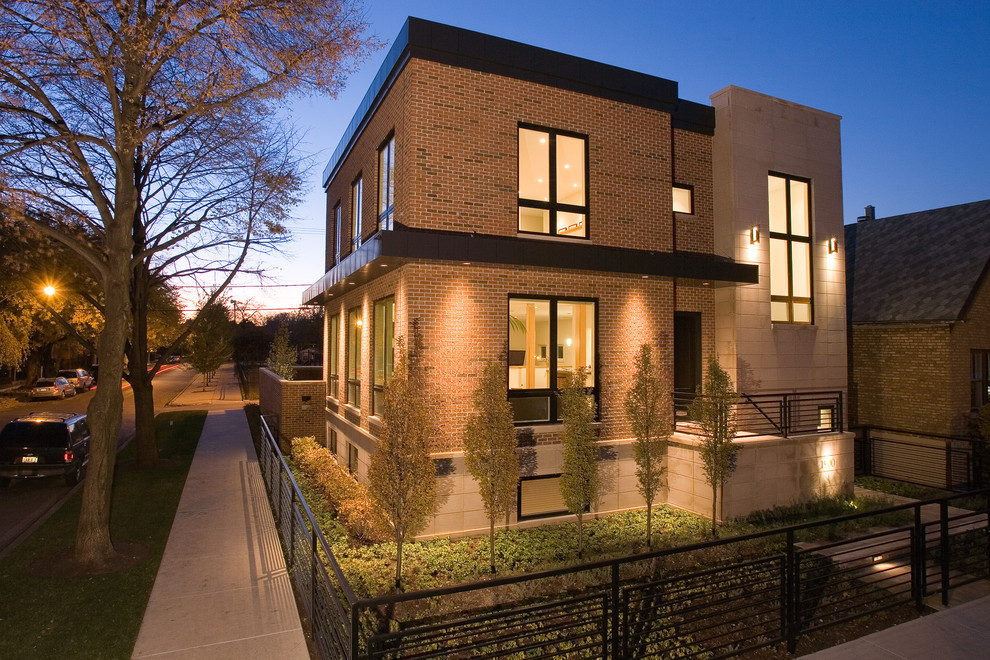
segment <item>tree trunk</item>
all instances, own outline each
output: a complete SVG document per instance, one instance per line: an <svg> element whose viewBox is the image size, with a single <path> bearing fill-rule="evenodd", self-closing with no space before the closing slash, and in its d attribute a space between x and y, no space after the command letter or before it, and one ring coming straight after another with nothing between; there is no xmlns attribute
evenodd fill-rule
<svg viewBox="0 0 990 660"><path fill-rule="evenodd" d="M647 549L652 547L651 541L652 535L652 499L647 502L647 533L646 531Z"/></svg>
<svg viewBox="0 0 990 660"><path fill-rule="evenodd" d="M718 486L713 486L713 501L712 530L712 534L713 538L718 538L717 525L717 497L719 489Z"/></svg>
<svg viewBox="0 0 990 660"><path fill-rule="evenodd" d="M108 238L112 243L109 249L107 279L104 283L106 310L105 326L98 343L98 358L100 366L100 385L88 407L89 423L91 435L89 462L82 497L82 502L76 537L75 560L83 566L95 568L109 564L116 554L110 536L109 523L113 475L122 414L123 396L120 385L123 372L123 355L128 333L129 305L129 227L125 224L121 233L116 226L113 232L108 232Z"/></svg>
<svg viewBox="0 0 990 660"><path fill-rule="evenodd" d="M496 570L495 563L495 529L494 516L490 520L490 570L491 574L495 574Z"/></svg>
<svg viewBox="0 0 990 660"><path fill-rule="evenodd" d="M151 374L141 374L132 381L135 411L135 430L136 458L137 466L142 469L155 467L158 463L159 457L154 425L155 414L153 394L153 386Z"/></svg>
<svg viewBox="0 0 990 660"><path fill-rule="evenodd" d="M402 560L402 547L403 543L401 539L397 539L396 548L397 548L396 563L395 588L397 592L401 591L401 582Z"/></svg>
<svg viewBox="0 0 990 660"><path fill-rule="evenodd" d="M583 532L583 514L577 514L578 530L578 557L579 559L583 558L583 543L584 539Z"/></svg>
<svg viewBox="0 0 990 660"><path fill-rule="evenodd" d="M131 225L137 205L137 192L134 185L133 158L135 148L126 146L132 137L118 134L116 182L112 210L103 210L107 216L104 221L107 262L101 278L105 302L105 324L98 341L98 361L100 365L100 385L88 408L90 432L90 454L76 536L75 561L85 567L94 568L110 564L116 555L111 540L109 526L113 476L122 414L123 396L120 384L123 373L123 358L128 337L131 314L130 301L132 240ZM133 101L124 101L124 125L137 126L137 110Z"/></svg>

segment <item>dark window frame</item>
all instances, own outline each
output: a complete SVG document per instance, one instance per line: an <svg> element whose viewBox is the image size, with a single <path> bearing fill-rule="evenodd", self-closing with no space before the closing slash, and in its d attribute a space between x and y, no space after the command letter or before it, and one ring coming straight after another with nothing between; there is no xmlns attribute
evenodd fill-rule
<svg viewBox="0 0 990 660"><path fill-rule="evenodd" d="M359 173L352 182L350 194L351 216L350 220L351 236L350 240L351 248L351 252L355 251L360 246L362 241L363 207L364 194L363 189L363 173Z"/></svg>
<svg viewBox="0 0 990 660"><path fill-rule="evenodd" d="M594 386L584 390L595 398L595 421L600 421L600 347L599 299L595 298L575 296L549 296L526 294L508 294L506 301L506 322L509 315L509 300L529 300L549 302L550 331L549 346L557 346L557 303L594 303L594 325ZM544 396L549 397L548 420L514 421L515 426L531 426L555 424L561 423L559 414L558 397L560 391L557 387L526 389L509 389L509 363L507 359L505 367L505 379L507 394L511 405L511 399ZM557 383L558 351L548 351L548 357L552 356L549 362L549 383ZM504 346L509 347L508 327L506 327L506 342Z"/></svg>
<svg viewBox="0 0 990 660"><path fill-rule="evenodd" d="M346 366L347 396L346 403L356 409L361 409L361 345L363 341L364 327L363 306L356 306L347 311L347 335ZM352 323L358 328L357 347L353 346Z"/></svg>
<svg viewBox="0 0 990 660"><path fill-rule="evenodd" d="M393 229L395 181L395 135L393 130L378 148L378 200L377 231ZM384 199L383 191L392 191L389 199ZM387 161L383 171L382 159L384 155Z"/></svg>
<svg viewBox="0 0 990 660"><path fill-rule="evenodd" d="M523 129L547 133L549 144L549 201L524 199L517 190L516 230L518 234L533 236L549 236L572 240L591 240L590 206L590 163L589 136L586 134L522 122L517 124L517 187L519 178L519 130ZM584 140L584 180L585 202L583 206L557 203L556 140L557 136L563 136ZM549 232L524 231L519 228L519 208L534 208L550 211ZM555 233L557 211L583 214L585 226L584 236L574 236Z"/></svg>
<svg viewBox="0 0 990 660"><path fill-rule="evenodd" d="M394 331L395 317L395 295L391 294L374 301L372 314L373 320L372 354L371 358L372 366L371 374L372 378L372 415L382 418L384 402L384 385L394 372L394 357L395 335ZM378 311L380 305L386 305L391 300L391 321L393 329L391 337L382 336L388 346L380 347L378 343L379 336L378 331ZM386 357L384 368L385 374L381 382L378 382L377 374L379 354L382 348L390 350L391 355Z"/></svg>
<svg viewBox="0 0 990 660"><path fill-rule="evenodd" d="M796 325L815 325L814 286L814 220L812 210L813 191L811 178L803 177L769 170L767 175L784 179L787 183L785 187L787 233L773 231L768 228L769 239L786 240L788 272L788 296L770 295L771 302L783 302L787 304L788 320L770 320L774 323ZM792 234L791 199L790 180L806 183L808 187L808 237ZM807 297L794 296L794 266L792 258L792 246L794 242L806 243L809 247L808 282L811 296ZM810 311L808 322L794 320L794 303L808 303ZM768 265L768 275L772 276Z"/></svg>
<svg viewBox="0 0 990 660"><path fill-rule="evenodd" d="M329 353L327 357L328 363L328 396L338 400L341 398L339 389L340 371L340 362L339 358L340 346L340 339L341 313L328 316L327 323L327 342L329 346Z"/></svg>
<svg viewBox="0 0 990 660"><path fill-rule="evenodd" d="M329 450L334 456L338 456L338 434L337 430L332 427L328 429L327 445Z"/></svg>
<svg viewBox="0 0 990 660"><path fill-rule="evenodd" d="M347 468L349 473L357 476L359 464L357 447L353 443L349 442L347 444Z"/></svg>
<svg viewBox="0 0 990 660"><path fill-rule="evenodd" d="M335 230L335 263L339 263L342 257L342 247L341 243L342 235L342 207L341 202L339 199L333 209Z"/></svg>
<svg viewBox="0 0 990 660"><path fill-rule="evenodd" d="M971 411L978 412L980 408L990 402L990 349L971 349L971 374L970 379Z"/></svg>

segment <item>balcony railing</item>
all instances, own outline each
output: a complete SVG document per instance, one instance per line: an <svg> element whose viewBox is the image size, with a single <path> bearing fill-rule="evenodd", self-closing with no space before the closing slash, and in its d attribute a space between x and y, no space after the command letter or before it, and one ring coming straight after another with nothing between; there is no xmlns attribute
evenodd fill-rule
<svg viewBox="0 0 990 660"><path fill-rule="evenodd" d="M740 394L735 406L735 418L739 432L757 435L773 435L785 437L813 433L833 433L843 431L843 393L839 391L812 391L807 392ZM690 392L675 392L673 396L675 419L677 423L691 422L689 410L691 403L700 396Z"/></svg>

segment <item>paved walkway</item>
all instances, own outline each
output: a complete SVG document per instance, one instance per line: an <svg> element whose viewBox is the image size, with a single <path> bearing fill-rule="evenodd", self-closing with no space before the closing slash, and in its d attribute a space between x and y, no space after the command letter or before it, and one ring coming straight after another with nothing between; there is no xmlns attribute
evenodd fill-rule
<svg viewBox="0 0 990 660"><path fill-rule="evenodd" d="M199 377L169 405L209 409L209 413L190 469L132 657L136 658L309 658L292 590L236 382L231 364L224 366L211 386L204 388Z"/></svg>
<svg viewBox="0 0 990 660"><path fill-rule="evenodd" d="M967 660L990 657L990 627L986 626L990 618L990 597L985 597L914 620L817 653L803 656L804 660L926 660L937 658L941 660Z"/></svg>

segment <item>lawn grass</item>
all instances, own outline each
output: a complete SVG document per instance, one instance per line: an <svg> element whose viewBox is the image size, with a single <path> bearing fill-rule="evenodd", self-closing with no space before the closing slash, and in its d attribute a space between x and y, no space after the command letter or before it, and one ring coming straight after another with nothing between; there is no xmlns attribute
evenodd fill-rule
<svg viewBox="0 0 990 660"><path fill-rule="evenodd" d="M112 538L142 543L148 547L148 555L133 568L114 573L90 577L61 578L33 577L27 572L32 563L73 545L81 501L81 489L41 527L0 562L0 658L129 658L132 652L199 436L206 418L205 410L162 413L156 417L156 431L163 465L153 470L133 470L134 450L133 444L119 454L113 489L110 530Z"/></svg>

